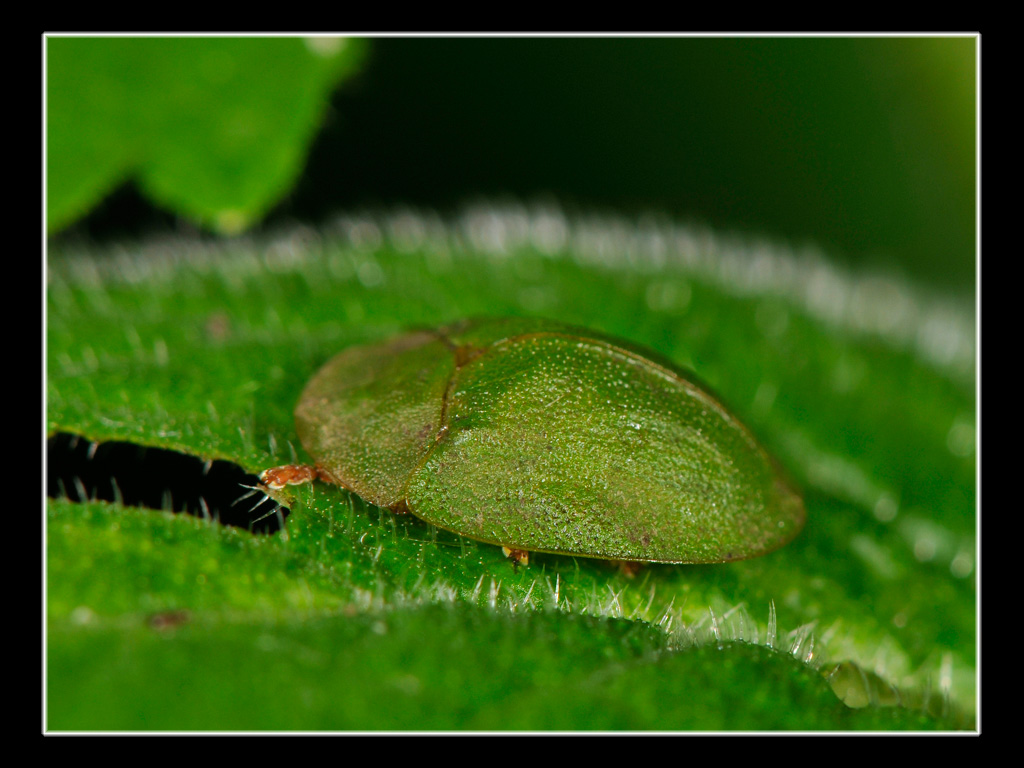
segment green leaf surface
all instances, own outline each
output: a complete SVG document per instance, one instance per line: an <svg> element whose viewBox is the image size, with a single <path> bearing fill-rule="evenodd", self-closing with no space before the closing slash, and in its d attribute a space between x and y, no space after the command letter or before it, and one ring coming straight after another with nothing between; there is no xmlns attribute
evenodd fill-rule
<svg viewBox="0 0 1024 768"><path fill-rule="evenodd" d="M365 41L339 38L203 38L59 37L47 39L47 228L52 234L86 214L118 185L133 179L155 204L219 232L238 232L260 217L287 192L301 172L309 146L323 118L331 90L362 63Z"/></svg>
<svg viewBox="0 0 1024 768"><path fill-rule="evenodd" d="M726 565L646 567L633 577L602 561L538 555L517 569L495 547L467 540L321 484L296 490L285 532L261 537L187 517L96 502L50 501L47 520L48 728L55 729L751 730L952 729L974 728L976 605L974 328L970 297L936 296L889 276L846 273L814 254L649 220L569 219L552 208L485 207L446 224L427 212L343 217L322 230L296 229L255 241L154 240L95 252L51 252L48 265L47 410L49 429L180 450L204 459L227 458L253 472L305 457L295 438L292 410L308 377L338 350L417 326L436 326L468 316L543 316L630 339L693 369L749 425L804 490L809 521L797 540L766 557Z"/></svg>

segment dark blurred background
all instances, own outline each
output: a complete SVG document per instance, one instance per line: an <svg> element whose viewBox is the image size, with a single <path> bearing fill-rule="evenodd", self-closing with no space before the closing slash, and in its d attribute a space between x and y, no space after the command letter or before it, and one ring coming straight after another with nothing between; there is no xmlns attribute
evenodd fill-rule
<svg viewBox="0 0 1024 768"><path fill-rule="evenodd" d="M340 87L297 187L264 222L265 227L296 219L316 223L343 209L406 204L451 212L467 202L511 197L521 202L556 201L566 209L633 214L653 210L679 219L799 243L813 242L837 259L890 267L949 290L973 290L975 270L976 37L887 38L374 38L363 71ZM174 218L153 208L128 184L64 236L122 237L174 225Z"/></svg>

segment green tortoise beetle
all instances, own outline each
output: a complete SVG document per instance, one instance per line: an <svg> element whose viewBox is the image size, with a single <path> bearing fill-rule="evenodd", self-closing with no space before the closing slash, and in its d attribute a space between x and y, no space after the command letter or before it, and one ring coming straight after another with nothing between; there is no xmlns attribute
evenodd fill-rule
<svg viewBox="0 0 1024 768"><path fill-rule="evenodd" d="M326 363L305 387L295 410L297 433L316 467L283 466L265 471L260 480L271 490L317 478L340 485L376 505L411 514L462 536L502 546L515 561L526 562L529 552L545 552L631 562L715 563L764 555L794 539L805 521L804 503L748 429L715 398L675 365L631 344L576 327L535 319L479 319L459 322L438 330L411 332L383 342L349 348Z"/></svg>

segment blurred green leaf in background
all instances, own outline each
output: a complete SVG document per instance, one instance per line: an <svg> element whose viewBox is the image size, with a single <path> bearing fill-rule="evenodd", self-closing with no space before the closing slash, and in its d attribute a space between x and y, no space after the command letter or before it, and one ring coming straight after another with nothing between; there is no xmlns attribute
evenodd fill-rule
<svg viewBox="0 0 1024 768"><path fill-rule="evenodd" d="M543 316L631 339L695 371L761 439L804 491L809 521L795 542L765 557L727 565L645 568L633 578L604 562L542 555L514 569L500 552L322 485L296 490L283 532L259 536L192 517L101 502L47 501L47 730L957 730L977 728L977 489L973 135L973 37L937 39L382 39L358 43L348 65L320 52L324 39L48 39L47 431L173 449L205 461L226 459L251 472L305 457L295 435L292 409L307 379L346 346L471 316ZM166 111L177 77L140 73L161 47L190 49L191 82L225 71L253 82L219 91L212 102ZM923 120L951 148L947 163L904 147L906 164L892 169L876 145L879 131L906 141ZM900 121L854 87L873 78L901 96L914 91L935 109ZM174 216L112 225L130 179ZM884 223L894 207L919 223L902 246ZM65 130L89 112L98 126L138 126L86 138ZM911 252L943 237L931 276ZM258 101L278 73L299 93ZM325 105L332 84L359 59L366 67ZM265 223L233 238L173 225L179 215L215 233L250 226ZM162 83L166 98L129 96L133 83ZM871 242L892 244L894 258L859 260ZM107 50L134 49L138 66L111 65ZM829 210L843 222L834 231L869 233L863 242L829 235ZM281 48L243 60L224 51L265 44ZM247 124L266 141L233 140ZM473 193L516 197L466 204ZM165 66L180 74L186 65L168 53ZM308 147L324 114L325 131ZM703 85L686 91L684 74Z"/></svg>
<svg viewBox="0 0 1024 768"><path fill-rule="evenodd" d="M87 213L119 184L133 180L154 203L215 231L230 233L244 230L257 221L290 190L304 167L309 147L318 132L333 88L360 65L366 46L360 40L321 37L304 40L285 38L89 37L56 37L47 39L47 228L56 232Z"/></svg>
<svg viewBox="0 0 1024 768"><path fill-rule="evenodd" d="M261 220L321 222L339 210L407 205L451 212L478 198L552 199L572 211L658 212L681 220L823 246L834 259L895 269L947 290L970 291L974 283L977 35L805 37L384 37L367 40L257 38L53 38L48 40L48 175L51 234L92 210L77 229L92 235L145 232L139 221L165 228L174 216L157 217L137 201L133 178L147 200L167 211L218 232L220 215L234 232Z"/></svg>

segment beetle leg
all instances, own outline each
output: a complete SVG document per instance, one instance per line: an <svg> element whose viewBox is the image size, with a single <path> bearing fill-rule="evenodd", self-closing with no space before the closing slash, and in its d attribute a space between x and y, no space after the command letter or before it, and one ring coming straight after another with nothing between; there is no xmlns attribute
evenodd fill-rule
<svg viewBox="0 0 1024 768"><path fill-rule="evenodd" d="M641 562L612 560L610 562L617 566L620 573L628 578L634 578L644 565Z"/></svg>
<svg viewBox="0 0 1024 768"><path fill-rule="evenodd" d="M401 500L387 508L389 508L392 513L400 515L412 514L405 500Z"/></svg>
<svg viewBox="0 0 1024 768"><path fill-rule="evenodd" d="M515 549L503 546L502 548L505 555L511 562L512 560L514 566L522 565L526 566L529 562L529 552L525 550Z"/></svg>

